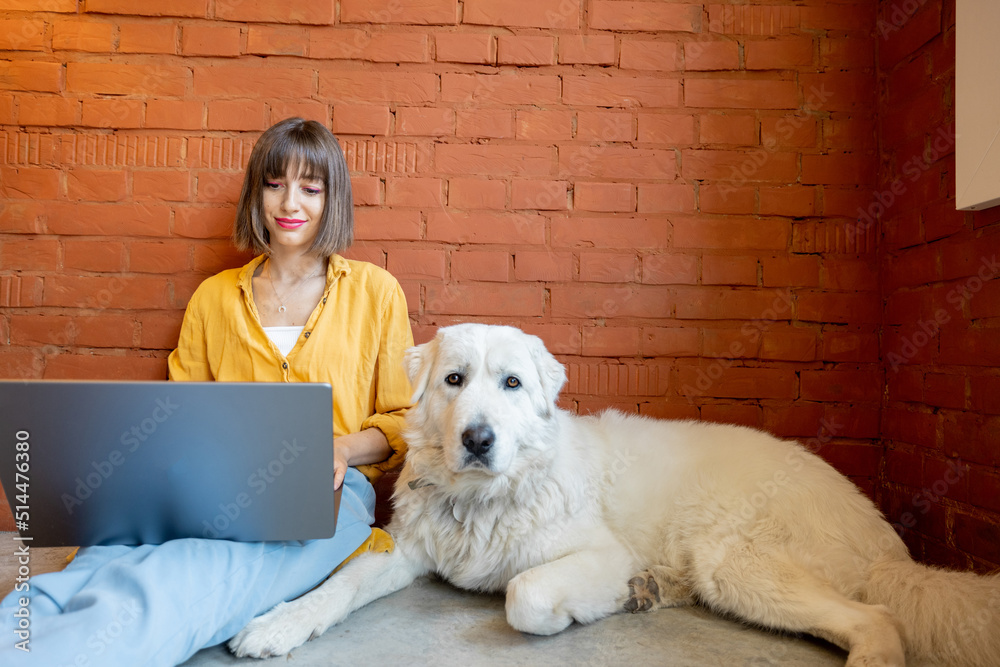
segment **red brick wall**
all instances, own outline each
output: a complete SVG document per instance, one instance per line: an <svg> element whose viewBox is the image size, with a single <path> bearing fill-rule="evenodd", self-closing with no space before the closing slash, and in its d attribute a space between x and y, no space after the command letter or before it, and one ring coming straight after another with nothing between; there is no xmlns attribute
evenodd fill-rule
<svg viewBox="0 0 1000 667"><path fill-rule="evenodd" d="M429 338L437 326L465 320L513 323L541 336L568 366L570 380L562 402L580 412L611 405L645 414L747 423L809 443L872 494L879 488L879 419L886 373L878 340L883 318L877 226L860 215L882 182L876 139L876 17L872 2L848 1L746 5L630 0L355 0L267 3L256 0L86 0L0 1L0 188L0 377L162 378L186 300L203 277L245 261L229 248L227 234L247 154L260 130L293 113L327 122L341 138L354 176L358 241L351 254L388 268L404 285L418 342Z"/></svg>
<svg viewBox="0 0 1000 667"><path fill-rule="evenodd" d="M1000 281L993 280L1000 272L1000 209L974 213L955 212L954 150L955 136L955 0L936 0L903 10L886 1L881 2L878 40L879 130L882 163L878 185L885 200L882 284L885 329L881 349L886 370L887 400L882 419L882 433L887 450L878 493L885 512L905 529L904 537L915 556L929 561L963 567L996 568L1000 561L1000 380Z"/></svg>

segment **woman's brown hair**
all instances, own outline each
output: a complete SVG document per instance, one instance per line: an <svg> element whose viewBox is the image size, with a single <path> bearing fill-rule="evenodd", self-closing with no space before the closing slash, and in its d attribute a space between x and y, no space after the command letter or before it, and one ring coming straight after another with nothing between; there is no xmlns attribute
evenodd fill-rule
<svg viewBox="0 0 1000 667"><path fill-rule="evenodd" d="M237 209L232 242L241 250L251 249L256 253L267 253L270 249L270 235L264 223L262 194L265 180L284 177L291 169L300 177L319 180L324 183L325 205L318 232L310 249L323 257L345 250L353 241L353 203L350 177L344 156L336 137L324 126L318 122L299 118L289 118L274 125L261 135L251 153Z"/></svg>

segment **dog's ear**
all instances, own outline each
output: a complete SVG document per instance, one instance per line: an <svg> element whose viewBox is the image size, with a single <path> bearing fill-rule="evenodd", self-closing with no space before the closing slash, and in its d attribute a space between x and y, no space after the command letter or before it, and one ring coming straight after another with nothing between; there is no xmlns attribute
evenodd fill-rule
<svg viewBox="0 0 1000 667"><path fill-rule="evenodd" d="M567 379L565 368L546 348L542 340L536 336L531 336L531 356L537 367L542 391L541 395L536 403L536 408L543 417L551 417L559 394Z"/></svg>
<svg viewBox="0 0 1000 667"><path fill-rule="evenodd" d="M437 338L427 343L410 348L404 353L404 366L413 391L411 402L416 403L427 389L434 352L436 348Z"/></svg>

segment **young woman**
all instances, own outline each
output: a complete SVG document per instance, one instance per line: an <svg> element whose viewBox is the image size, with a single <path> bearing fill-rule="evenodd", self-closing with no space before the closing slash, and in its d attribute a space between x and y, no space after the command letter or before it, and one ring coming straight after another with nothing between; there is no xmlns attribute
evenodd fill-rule
<svg viewBox="0 0 1000 667"><path fill-rule="evenodd" d="M31 578L31 653L13 648L18 593L9 595L0 606L0 633L10 639L0 644L0 664L136 666L180 664L198 650L227 640L257 615L314 587L350 556L372 549L391 549L392 541L384 532L371 529L374 495L370 481L401 462L406 449L400 433L411 390L402 368L402 352L413 344L404 297L398 283L382 268L338 256L353 240L352 198L348 170L336 138L322 124L295 118L278 123L262 134L251 154L237 211L234 239L237 246L260 254L243 268L225 271L202 282L187 306L178 345L168 358L170 378L176 381L330 382L336 389L333 424L335 483L343 488L335 537L301 543L239 543L220 540L184 539L157 545L83 548L64 571Z"/></svg>

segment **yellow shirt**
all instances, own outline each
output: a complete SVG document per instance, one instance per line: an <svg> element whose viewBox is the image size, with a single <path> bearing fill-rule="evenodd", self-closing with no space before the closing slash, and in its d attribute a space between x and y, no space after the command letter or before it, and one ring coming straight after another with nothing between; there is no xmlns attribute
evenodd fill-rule
<svg viewBox="0 0 1000 667"><path fill-rule="evenodd" d="M403 462L406 446L401 435L404 415L413 394L403 368L403 352L413 345L404 294L395 279L387 271L368 263L332 255L328 263L325 292L287 358L264 332L253 297L251 277L265 256L261 255L240 269L226 270L202 282L187 305L178 344L168 359L169 377L176 381L327 382L334 387L333 434L339 436L374 427L383 431L394 453L385 462L358 467L372 481Z"/></svg>

